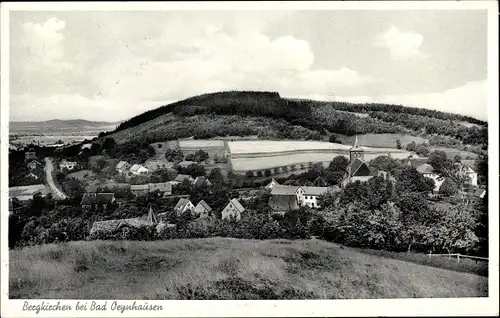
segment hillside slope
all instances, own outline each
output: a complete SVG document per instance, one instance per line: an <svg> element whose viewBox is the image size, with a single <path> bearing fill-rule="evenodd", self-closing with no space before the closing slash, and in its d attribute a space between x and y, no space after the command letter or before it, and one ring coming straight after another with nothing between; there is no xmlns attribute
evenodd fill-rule
<svg viewBox="0 0 500 318"><path fill-rule="evenodd" d="M487 296L487 277L436 268L361 253L349 248L341 248L334 244L316 240L300 241L275 240L271 241L244 240L224 238L176 240L151 242L137 241L114 241L72 242L65 244L36 246L10 251L9 276L9 298L82 299L305 299L381 298L432 297L468 297Z"/></svg>
<svg viewBox="0 0 500 318"><path fill-rule="evenodd" d="M157 135L172 130L176 131L162 139L191 137L206 138L231 134L238 136L256 135L260 133L262 138L319 140L333 133L348 136L371 133L383 134L407 134L426 137L446 136L446 140L438 139L442 146L450 144L465 144L481 146L487 143L487 123L470 117L424 109L404 107L399 105L371 104L356 104L340 102L323 102L319 101L286 99L274 92L231 91L200 95L154 109L122 122L110 135L121 141L137 139L160 141ZM171 125L174 120L183 125L188 125L190 129L182 129ZM166 118L174 119L167 122ZM272 132L267 134L267 129ZM193 122L197 124L189 126ZM214 123L217 128L213 128Z"/></svg>

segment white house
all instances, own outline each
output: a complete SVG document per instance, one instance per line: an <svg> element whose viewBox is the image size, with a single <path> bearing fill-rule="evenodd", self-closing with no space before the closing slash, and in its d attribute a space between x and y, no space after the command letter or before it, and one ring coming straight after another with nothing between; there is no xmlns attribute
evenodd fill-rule
<svg viewBox="0 0 500 318"><path fill-rule="evenodd" d="M212 210L212 208L203 200L201 200L197 205L194 210L195 214L199 215L201 219L202 218L207 218Z"/></svg>
<svg viewBox="0 0 500 318"><path fill-rule="evenodd" d="M466 178L466 184L471 185L469 186L477 187L478 185L478 176L477 174L472 167L474 166L475 162L474 160L461 160L459 164L458 162L457 164L460 174Z"/></svg>
<svg viewBox="0 0 500 318"><path fill-rule="evenodd" d="M434 168L429 164L426 163L421 165L415 169L425 177L433 180L435 184L434 191L434 192L438 192L441 186L445 179L445 178L434 172Z"/></svg>
<svg viewBox="0 0 500 318"><path fill-rule="evenodd" d="M126 173L131 166L128 162L124 161L121 161L117 164L116 169L119 173Z"/></svg>
<svg viewBox="0 0 500 318"><path fill-rule="evenodd" d="M194 211L195 207L190 200L184 198L180 198L178 202L174 208L174 210L178 216L182 214L188 210Z"/></svg>
<svg viewBox="0 0 500 318"><path fill-rule="evenodd" d="M221 218L223 219L227 219L233 217L234 217L238 220L242 219L241 218L241 213L245 211L245 209L240 203L237 199L232 199L228 204L222 211L221 214Z"/></svg>
<svg viewBox="0 0 500 318"><path fill-rule="evenodd" d="M148 173L149 171L148 169L143 166L138 164L134 164L129 170L129 173L133 175L143 175Z"/></svg>
<svg viewBox="0 0 500 318"><path fill-rule="evenodd" d="M303 190L301 201L302 202L301 206L307 206L311 208L316 208L320 207L317 202L317 198L321 195L326 194L328 191L328 187L322 187L304 186L299 187Z"/></svg>
<svg viewBox="0 0 500 318"><path fill-rule="evenodd" d="M74 162L63 160L59 163L59 166L60 170L66 169L71 170L72 170L77 166L77 162Z"/></svg>

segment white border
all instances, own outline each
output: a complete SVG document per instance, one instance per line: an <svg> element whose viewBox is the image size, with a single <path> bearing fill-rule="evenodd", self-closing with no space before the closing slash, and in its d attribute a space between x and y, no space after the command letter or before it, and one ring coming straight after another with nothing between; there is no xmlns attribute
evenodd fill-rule
<svg viewBox="0 0 500 318"><path fill-rule="evenodd" d="M498 315L498 198L498 118L498 6L496 1L459 1L358 2L236 2L184 2L168 3L106 2L94 3L90 2L38 3L1 3L1 10L1 90L1 184L1 280L1 317L67 317L71 315L75 317L111 317L116 316L133 317L140 316L141 312L128 311L121 315L111 311L99 313L89 311L81 312L41 312L37 315L33 312L22 312L23 300L8 300L8 247L7 242L8 206L8 147L9 63L9 11L20 10L47 11L61 11L65 10L80 11L88 10L115 11L192 10L373 10L459 10L488 9L488 83L489 161L490 232L490 259L489 298L428 299L354 300L263 301L147 301L151 304L163 304L164 311L145 311L142 316L155 317L206 317L229 316L235 317L254 316L346 316L390 316L455 315L459 316ZM76 300L61 300L61 304L76 304ZM131 304L133 301L119 301L123 304ZM59 300L44 300L53 303Z"/></svg>

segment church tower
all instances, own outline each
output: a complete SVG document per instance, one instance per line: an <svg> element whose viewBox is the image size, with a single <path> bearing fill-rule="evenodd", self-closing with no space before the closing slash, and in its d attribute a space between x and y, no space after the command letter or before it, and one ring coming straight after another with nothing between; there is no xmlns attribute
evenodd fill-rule
<svg viewBox="0 0 500 318"><path fill-rule="evenodd" d="M356 135L353 147L349 150L350 162L351 163L357 158L358 158L363 161L364 159L364 151L360 146L359 148L357 135Z"/></svg>

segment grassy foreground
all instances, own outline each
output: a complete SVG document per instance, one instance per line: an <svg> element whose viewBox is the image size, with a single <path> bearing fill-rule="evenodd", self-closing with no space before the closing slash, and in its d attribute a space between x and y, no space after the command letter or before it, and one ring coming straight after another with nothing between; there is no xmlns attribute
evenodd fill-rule
<svg viewBox="0 0 500 318"><path fill-rule="evenodd" d="M220 238L145 242L141 241L82 241L30 247L10 251L9 276L9 298L86 299L310 299L439 297L464 297L487 296L487 277L425 266L363 253L327 242L314 240L294 241L279 240L263 241Z"/></svg>

